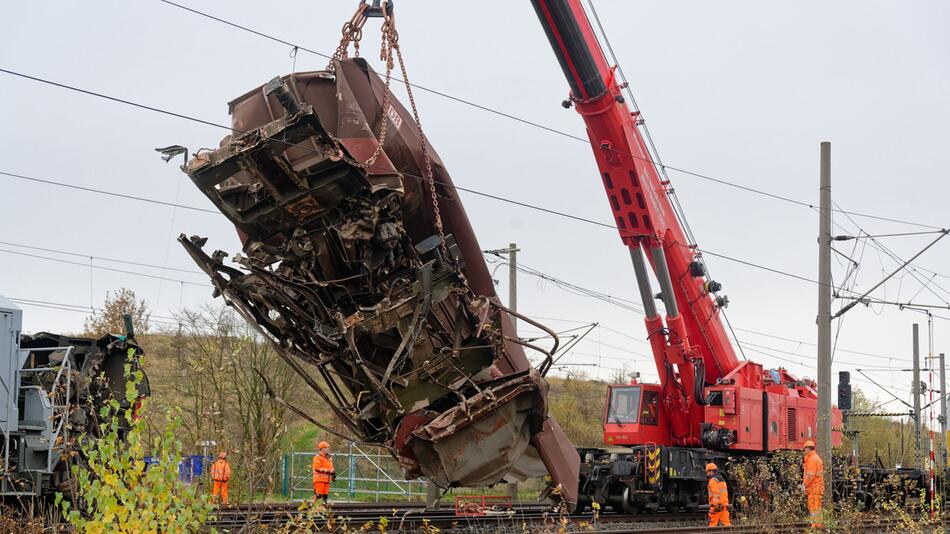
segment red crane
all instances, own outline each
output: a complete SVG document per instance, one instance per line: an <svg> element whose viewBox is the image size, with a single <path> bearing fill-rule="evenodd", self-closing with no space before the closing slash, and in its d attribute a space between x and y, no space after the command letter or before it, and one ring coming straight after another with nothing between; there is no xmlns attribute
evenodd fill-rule
<svg viewBox="0 0 950 534"><path fill-rule="evenodd" d="M798 447L816 435L817 396L814 383L791 376L783 369L765 371L759 363L738 359L724 327L721 310L729 301L716 295L722 286L709 278L697 246L689 240L670 198L673 189L662 176L643 138L639 113L628 108L614 67L609 65L580 0L531 0L571 89L566 106L573 106L583 118L613 216L623 244L629 249L646 317L645 324L659 376L659 384L611 385L605 412L604 441L610 445L647 444L725 450L765 452ZM665 318L658 310L646 265L647 261L660 288L659 298L665 307ZM840 414L835 410L833 426L840 426ZM840 444L840 432L835 432L834 445Z"/></svg>

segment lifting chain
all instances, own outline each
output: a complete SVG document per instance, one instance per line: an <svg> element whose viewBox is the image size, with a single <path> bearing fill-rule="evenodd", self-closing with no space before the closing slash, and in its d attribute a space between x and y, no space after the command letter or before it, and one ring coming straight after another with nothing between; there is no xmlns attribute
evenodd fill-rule
<svg viewBox="0 0 950 534"><path fill-rule="evenodd" d="M366 11L369 6L363 1L349 21L344 24L341 31L342 35L341 40L331 59L330 63L327 69L333 71L333 62L348 58L348 49L349 43L353 43L355 48L354 57L359 57L359 49L363 26L367 20Z"/></svg>
<svg viewBox="0 0 950 534"><path fill-rule="evenodd" d="M427 139L423 131L420 118L406 67L397 41L395 41L395 50L404 84L410 103L416 128L420 137L425 166L425 173L424 178L427 182L432 204L434 216L434 222L440 241L440 248L447 259L448 254L436 188ZM467 282L463 276L463 281Z"/></svg>
<svg viewBox="0 0 950 534"><path fill-rule="evenodd" d="M360 168L367 170L374 165L382 152L388 133L386 111L390 106L391 96L391 78L394 65L393 58L393 49L398 49L398 35L396 31L394 18L387 9L387 4L383 4L383 17L384 21L381 30L382 36L381 40L380 59L386 63L386 69L381 119L376 135L377 145L373 153L366 161L362 162L349 158L345 158L348 162ZM368 5L362 1L355 14L343 27L341 40L332 58L327 70L334 71L334 63L348 58L348 48L350 43L354 43L354 57L359 57L359 42L362 37L362 29L367 19L365 13ZM334 139L334 143L339 145L338 140Z"/></svg>
<svg viewBox="0 0 950 534"><path fill-rule="evenodd" d="M395 26L394 16L388 8L388 2L382 2L383 18L380 55L380 60L386 63L385 85L379 129L377 136L378 142L374 153L364 163L350 158L344 158L350 163L365 170L373 166L382 152L387 134L387 115L390 105L392 72L394 67L393 52L396 56L410 103L416 128L420 137L425 167L423 178L427 183L434 216L434 225L440 240L440 249L444 258L449 259L445 236L427 138L424 133L408 74L398 41L399 36ZM359 42L362 37L362 29L367 19L365 14L368 5L362 1L355 14L342 28L342 38L327 70L334 70L333 62L348 58L349 43L354 43L354 57L359 57ZM458 271L464 286L468 288L468 280L459 267ZM334 143L339 147L339 141L334 138Z"/></svg>

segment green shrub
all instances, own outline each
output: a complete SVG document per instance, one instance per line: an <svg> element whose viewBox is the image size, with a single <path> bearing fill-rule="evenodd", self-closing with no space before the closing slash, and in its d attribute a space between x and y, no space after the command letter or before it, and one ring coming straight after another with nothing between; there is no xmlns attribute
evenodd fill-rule
<svg viewBox="0 0 950 534"><path fill-rule="evenodd" d="M72 467L77 489L77 506L58 493L56 500L68 522L82 533L173 533L196 532L209 517L213 508L209 496L179 481L177 467L182 457L182 445L174 436L181 424L178 413L169 414L165 431L154 439L148 452L162 460L160 465L149 468L143 460L147 445L144 419L136 417L116 399L110 399L101 410L100 438L81 437L81 456L85 465ZM138 386L143 380L142 370L132 370L133 349L129 349L129 361L125 366L126 385L125 398L128 406L133 406L138 399ZM143 399L140 412L147 409L148 399Z"/></svg>

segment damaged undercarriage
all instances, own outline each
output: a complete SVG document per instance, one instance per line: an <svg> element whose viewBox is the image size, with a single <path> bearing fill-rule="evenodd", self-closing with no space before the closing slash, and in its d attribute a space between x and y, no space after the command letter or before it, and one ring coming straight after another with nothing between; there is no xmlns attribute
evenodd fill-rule
<svg viewBox="0 0 950 534"><path fill-rule="evenodd" d="M579 456L546 410L547 384L543 377L551 363L551 353L517 339L509 314L499 301L479 247L448 173L417 127L417 121L389 94L389 89L361 58L334 61L330 70L286 75L246 94L230 104L234 132L216 150L199 152L184 168L193 181L237 227L244 251L235 257L236 266L225 265L226 252L204 253L204 238L178 238L212 280L218 294L274 342L285 359L299 371L345 426L344 436L386 447L399 459L407 477L426 477L443 487L485 485L550 474L562 499L571 507L576 501ZM523 347L540 351L541 363L533 368Z"/></svg>

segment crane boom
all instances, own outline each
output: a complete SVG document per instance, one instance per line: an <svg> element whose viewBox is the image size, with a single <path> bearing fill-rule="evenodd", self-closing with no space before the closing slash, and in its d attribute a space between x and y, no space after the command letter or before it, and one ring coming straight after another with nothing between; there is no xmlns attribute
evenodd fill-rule
<svg viewBox="0 0 950 534"><path fill-rule="evenodd" d="M671 192L670 183L662 178L641 134L639 113L628 108L613 68L609 66L580 0L531 0L570 86L570 102L583 117L617 229L624 244L629 248L646 314L645 321L661 384L675 383L680 390L679 396L672 390L666 392L668 404L696 404L680 412L695 412L690 418L672 417L674 434L690 433L681 426L703 412L700 403L674 398L687 396L704 382L713 384L736 370L740 365L724 327L714 293L719 285L708 279L695 247L687 238L669 198ZM666 311L665 321L657 313L650 283L641 255L646 256L658 281Z"/></svg>
<svg viewBox="0 0 950 534"><path fill-rule="evenodd" d="M605 411L604 441L612 445L651 444L678 447L701 447L688 453L703 455L703 449L767 451L798 447L813 435L817 414L815 382L797 379L782 368L765 371L759 363L738 360L727 333L721 309L729 301L716 295L722 286L709 278L697 246L690 239L670 197L674 193L640 132L643 122L638 111L628 107L623 90L607 60L580 0L531 0L572 92L565 107L574 107L583 118L617 230L629 250L645 313L645 324L660 383L611 386ZM666 317L658 312L647 266L648 261L659 287ZM833 443L840 443L840 433L833 434ZM837 410L832 419L841 420Z"/></svg>

